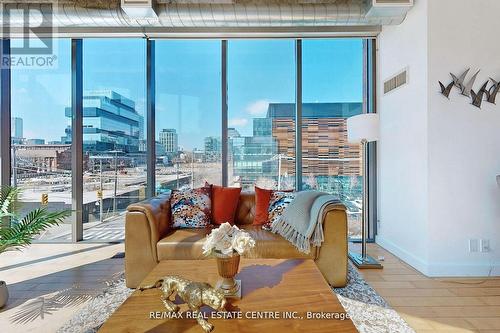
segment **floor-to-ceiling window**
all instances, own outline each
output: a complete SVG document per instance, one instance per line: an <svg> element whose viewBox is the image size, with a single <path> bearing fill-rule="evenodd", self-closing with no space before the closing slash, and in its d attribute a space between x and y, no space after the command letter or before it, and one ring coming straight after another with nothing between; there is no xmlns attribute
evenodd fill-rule
<svg viewBox="0 0 500 333"><path fill-rule="evenodd" d="M84 239L115 240L123 239L124 213L128 205L146 198L146 114L145 110L146 82L146 41L142 39L83 39L83 159L84 167L83 190L83 209Z"/></svg>
<svg viewBox="0 0 500 333"><path fill-rule="evenodd" d="M302 84L303 94L302 117L302 175L303 189L314 189L324 191L336 195L347 206L349 237L360 237L361 208L362 198L362 166L360 145L348 143L346 121L348 117L359 114L363 112L363 85L364 81L363 72L363 39L315 39L302 41L302 67L303 77Z"/></svg>
<svg viewBox="0 0 500 333"><path fill-rule="evenodd" d="M50 210L71 209L72 172L71 167L71 145L63 139L71 134L71 124L66 114L66 107L70 106L71 94L71 39L56 39L52 41L53 62L44 62L45 56L32 57L35 62L30 64L25 62L12 62L11 71L11 185L16 186L22 190L20 198L22 214L44 205ZM37 240L66 241L71 240L71 219L69 218L58 226L53 226L38 236ZM23 47L23 40L15 39L11 41L11 49ZM30 40L30 44L33 48L43 41Z"/></svg>
<svg viewBox="0 0 500 333"><path fill-rule="evenodd" d="M228 74L227 82L228 108L228 184L232 186L240 186L246 189L253 189L254 185L264 188L293 189L295 177L295 40L229 40L228 45L228 58L227 62Z"/></svg>
<svg viewBox="0 0 500 333"><path fill-rule="evenodd" d="M156 115L155 119L156 151L156 188L158 193L170 190L203 186L206 182L220 185L222 180L221 97L221 40L156 40L155 45L155 56L156 98L155 103Z"/></svg>
<svg viewBox="0 0 500 333"><path fill-rule="evenodd" d="M201 186L206 182L220 184L227 175L227 184L250 190L256 186L278 189L317 189L337 195L348 208L350 237L358 237L360 232L362 175L361 147L347 143L346 118L372 108L364 104L370 63L364 57L366 41L360 38L331 39L303 39L301 43L291 39L171 40L154 40L154 84L153 88L154 104L154 148L147 146L146 81L147 60L145 39L83 39L83 128L71 129L71 39L54 40L58 48L58 66L45 69L12 68L12 146L12 183L25 190L22 199L26 208L38 206L43 194L48 194L48 208L71 207L71 143L75 130L83 132L83 205L84 239L107 240L123 240L124 212L127 205L146 198L147 173L154 173L157 182L152 185L156 193L177 189ZM71 229L69 222L42 235L42 239L70 240ZM301 118L301 132L296 131L297 87L302 91ZM155 168L149 171L146 166L148 149L154 149L156 154ZM302 182L296 186L296 167L300 161ZM297 132L300 136L301 150L296 147ZM295 75L301 64L301 79ZM225 96L227 103L227 115L223 100Z"/></svg>

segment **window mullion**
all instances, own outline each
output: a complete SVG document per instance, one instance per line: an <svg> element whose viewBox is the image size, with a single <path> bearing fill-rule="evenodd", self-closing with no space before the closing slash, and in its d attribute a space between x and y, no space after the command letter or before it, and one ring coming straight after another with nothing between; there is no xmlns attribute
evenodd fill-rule
<svg viewBox="0 0 500 333"><path fill-rule="evenodd" d="M296 43L295 51L296 71L296 87L295 113L295 190L298 191L302 190L302 40L297 38Z"/></svg>
<svg viewBox="0 0 500 333"><path fill-rule="evenodd" d="M0 185L10 185L10 179L11 173L10 168L11 132L11 75L10 62L7 62L7 65L3 64L1 68L0 81L1 94L0 99L0 124L1 128L0 133L1 133L0 142L0 168L1 174L0 181ZM10 57L10 39L1 39L1 54L3 60L6 57Z"/></svg>
<svg viewBox="0 0 500 333"><path fill-rule="evenodd" d="M221 43L221 84L221 93L222 101L221 105L222 111L222 129L221 146L222 180L222 186L228 186L228 112L227 89L228 89L227 82L227 40L222 40Z"/></svg>
<svg viewBox="0 0 500 333"><path fill-rule="evenodd" d="M147 168L146 172L147 176L146 197L152 197L156 195L156 176L155 172L156 166L156 149L155 126L155 95L156 91L155 78L155 41L153 40L147 39L146 44L146 89L147 111L146 118L147 128L146 139L147 153L146 151Z"/></svg>
<svg viewBox="0 0 500 333"><path fill-rule="evenodd" d="M72 136L71 140L72 178L72 209L73 213L72 220L72 241L75 242L83 240L83 43L82 39L73 39L71 42L71 78L72 84L71 88L72 118L71 130Z"/></svg>

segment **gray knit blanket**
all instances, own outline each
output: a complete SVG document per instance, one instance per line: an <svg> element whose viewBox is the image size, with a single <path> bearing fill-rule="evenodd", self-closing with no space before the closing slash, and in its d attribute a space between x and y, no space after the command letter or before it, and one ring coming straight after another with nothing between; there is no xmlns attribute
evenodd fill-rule
<svg viewBox="0 0 500 333"><path fill-rule="evenodd" d="M322 219L324 211L329 204L341 202L334 196L323 192L315 191L303 191L297 193L293 200L284 211L282 217L271 226L271 231L280 235L286 239L296 247L301 252L309 254L311 246L320 247L324 239L322 224Z"/></svg>

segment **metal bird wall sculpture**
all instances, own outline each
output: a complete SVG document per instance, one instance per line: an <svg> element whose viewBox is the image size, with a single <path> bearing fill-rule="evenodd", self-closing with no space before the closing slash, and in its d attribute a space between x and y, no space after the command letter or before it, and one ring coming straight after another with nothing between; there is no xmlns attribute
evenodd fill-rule
<svg viewBox="0 0 500 333"><path fill-rule="evenodd" d="M483 95L484 95L486 91L486 87L488 83L488 81L486 81L480 89L477 94L475 93L473 89L471 89L472 102L471 104L479 108L481 108L482 101L483 99Z"/></svg>
<svg viewBox="0 0 500 333"><path fill-rule="evenodd" d="M470 68L469 68L466 70L458 77L451 73L449 74L452 76L454 85L461 90L463 90L464 87L463 84L464 81L466 76L470 70Z"/></svg>
<svg viewBox="0 0 500 333"><path fill-rule="evenodd" d="M500 90L500 86L499 82L494 80L495 79L490 78L493 84L485 93L486 94L487 102L494 104L496 104L495 101L496 97Z"/></svg>
<svg viewBox="0 0 500 333"><path fill-rule="evenodd" d="M449 95L454 85L454 83L453 81L446 86L440 81L439 82L441 89L441 93L446 97L449 99Z"/></svg>
<svg viewBox="0 0 500 333"><path fill-rule="evenodd" d="M480 70L478 70L467 83L464 87L463 85L462 94L468 97L472 96L471 95L470 93L477 76L479 74Z"/></svg>
<svg viewBox="0 0 500 333"><path fill-rule="evenodd" d="M496 104L496 97L500 92L500 82L490 78L480 88L477 93L473 90L473 86L480 71L479 69L464 85L465 80L471 68L469 68L460 75L456 75L451 72L452 81L446 85L439 81L440 89L442 95L449 99L450 94L453 87L459 89L461 94L471 98L471 104L481 109L481 106L483 99L489 103ZM489 81L493 82L491 86L487 89Z"/></svg>

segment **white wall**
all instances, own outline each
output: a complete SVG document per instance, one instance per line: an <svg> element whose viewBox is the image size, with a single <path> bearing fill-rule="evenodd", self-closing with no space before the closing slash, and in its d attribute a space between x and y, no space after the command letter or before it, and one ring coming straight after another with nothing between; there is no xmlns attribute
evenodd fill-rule
<svg viewBox="0 0 500 333"><path fill-rule="evenodd" d="M410 81L408 85L385 96L379 95L379 107L382 125L379 156L380 224L378 242L427 275L436 276L469 275L487 275L493 266L495 274L500 274L500 190L494 177L500 173L500 94L497 106L484 102L481 111L470 104L470 100L453 90L449 100L440 95L438 81L450 82L449 71L458 74L470 66L472 71L482 69L475 85L476 90L490 76L500 80L500 45L498 35L500 28L500 0L416 0L415 5L402 25L384 28L379 39L379 64L380 82L407 65L410 71ZM490 239L491 253L468 253L468 241L472 237Z"/></svg>
<svg viewBox="0 0 500 333"><path fill-rule="evenodd" d="M406 67L410 70L410 84L412 88L404 87L380 97L382 85L378 83L379 91L378 107L381 119L381 136L378 146L378 161L379 171L378 178L379 218L377 242L389 250L396 253L403 259L421 268L428 261L427 237L415 237L415 235L426 235L428 226L427 165L427 79L427 1L418 1L401 26L385 26L378 40L378 79L382 82Z"/></svg>
<svg viewBox="0 0 500 333"><path fill-rule="evenodd" d="M460 73L470 66L472 71L482 69L474 87L476 91L490 76L500 81L500 0L431 0L429 4L429 102L428 124L429 162L429 238L431 242L429 269L430 275L486 275L493 263L500 264L500 191L495 178L500 172L500 94L497 106L483 101L482 110L470 105L470 100L454 90L449 101L439 93L438 80L449 82L449 72ZM470 238L489 238L493 252L487 253L468 253L468 242Z"/></svg>

